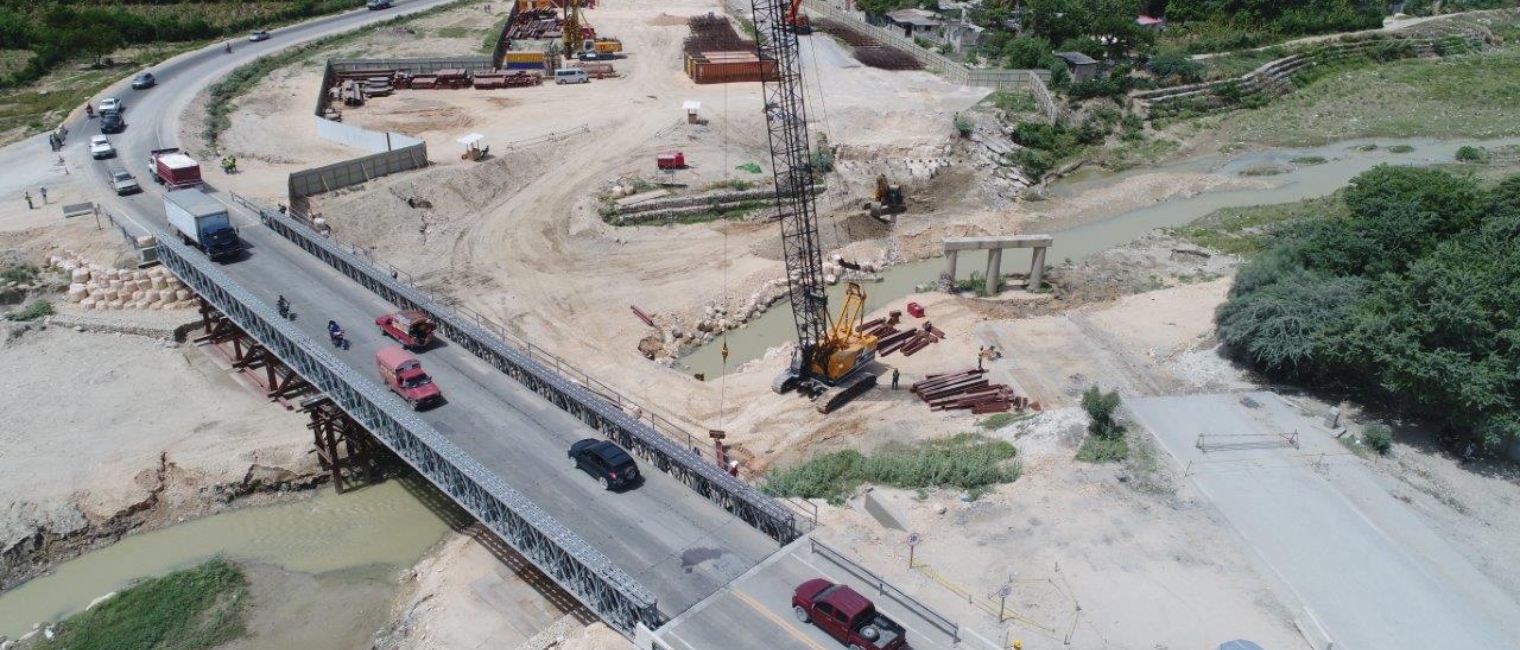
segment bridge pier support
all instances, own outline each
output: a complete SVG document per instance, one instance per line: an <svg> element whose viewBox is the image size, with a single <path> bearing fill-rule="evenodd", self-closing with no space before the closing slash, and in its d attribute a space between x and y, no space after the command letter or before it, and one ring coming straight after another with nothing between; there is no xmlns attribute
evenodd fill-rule
<svg viewBox="0 0 1520 650"><path fill-rule="evenodd" d="M211 346L222 352L233 367L262 389L267 397L289 408L293 408L289 401L316 392L312 385L282 362L276 355L252 338L202 297L200 301L200 312L204 334L194 339L194 344Z"/></svg>
<svg viewBox="0 0 1520 650"><path fill-rule="evenodd" d="M301 411L307 413L310 419L306 427L313 432L315 445L321 468L327 471L337 492L343 493L349 488L375 482L380 474L377 465L377 451L373 439L364 428L353 420L326 395L317 395L301 401Z"/></svg>

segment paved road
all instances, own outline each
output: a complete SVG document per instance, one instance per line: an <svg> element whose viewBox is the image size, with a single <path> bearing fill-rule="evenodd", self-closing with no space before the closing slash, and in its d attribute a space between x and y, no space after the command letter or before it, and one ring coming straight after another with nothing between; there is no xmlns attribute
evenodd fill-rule
<svg viewBox="0 0 1520 650"><path fill-rule="evenodd" d="M846 584L874 601L881 611L907 628L907 641L914 650L947 650L958 647L974 650L997 650L994 644L972 633L964 633L959 647L950 635L890 596L880 594L875 586L811 549L810 539L805 536L769 558L748 573L661 628L656 635L668 650L768 650L786 648L809 650L835 650L843 647L815 626L799 622L791 612L790 600L795 586L808 579L819 577ZM770 624L770 630L764 635L736 635L733 628L713 624L714 621L762 621Z"/></svg>
<svg viewBox="0 0 1520 650"><path fill-rule="evenodd" d="M1403 504L1387 493L1359 461L1339 455L1346 450L1273 393L1249 393L1254 407L1241 403L1242 395L1207 395L1133 399L1127 404L1183 466L1193 463L1193 481L1231 523L1273 575L1283 582L1301 624L1309 625L1310 612L1340 650L1428 650L1434 648L1490 650L1520 647L1520 607ZM1202 452L1195 445L1200 434L1269 434L1298 430L1302 449L1280 444ZM1322 452L1328 456L1318 468L1313 460Z"/></svg>
<svg viewBox="0 0 1520 650"><path fill-rule="evenodd" d="M434 427L545 510L596 547L655 594L664 613L678 614L777 550L776 543L651 466L641 487L622 493L603 492L590 477L571 469L565 453L572 441L596 435L582 423L463 350L446 346L421 354L425 367L436 377L450 403L422 414ZM234 67L283 46L347 30L397 13L359 11L275 31L272 40L260 43L237 42L231 56L214 46L154 68L161 85L148 91L107 91L126 100L127 131L112 137L121 155L115 160L91 161L82 143L99 130L95 120L76 120L66 156L102 189L110 170L125 168L138 176L146 193L118 199L102 191L101 202L135 229L149 226L167 231L161 191L146 178L146 156L149 149L176 145L177 118L196 93ZM375 316L395 308L259 225L253 215L234 208L234 220L251 246L246 258L223 267L237 281L271 303L283 292L300 316L296 323L313 338L324 341L326 320L337 319L350 333L354 346L338 355L363 374L374 375L373 354L388 343L371 323ZM0 154L0 168L21 164L17 157L28 142ZM400 11L418 11L446 0L417 0L400 5ZM204 170L213 185L219 172L208 165Z"/></svg>

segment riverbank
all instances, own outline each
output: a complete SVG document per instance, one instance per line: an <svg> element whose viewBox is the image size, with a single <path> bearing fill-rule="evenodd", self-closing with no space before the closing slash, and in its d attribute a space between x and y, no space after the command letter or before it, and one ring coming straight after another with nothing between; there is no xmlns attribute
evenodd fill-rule
<svg viewBox="0 0 1520 650"><path fill-rule="evenodd" d="M238 507L291 499L326 480L308 450L310 443L303 417L264 400L192 346L152 338L50 327L20 331L0 347L0 391L27 399L7 400L0 408L0 416L7 424L0 433L0 491L9 498L0 518L0 587L9 589L67 559L134 534ZM35 408L41 402L67 408Z"/></svg>

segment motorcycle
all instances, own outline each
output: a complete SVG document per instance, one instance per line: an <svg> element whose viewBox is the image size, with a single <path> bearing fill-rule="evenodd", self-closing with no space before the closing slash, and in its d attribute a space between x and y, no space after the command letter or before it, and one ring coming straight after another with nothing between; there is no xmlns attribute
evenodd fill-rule
<svg viewBox="0 0 1520 650"><path fill-rule="evenodd" d="M330 321L328 331L330 341L334 347L345 350L349 349L349 342L346 338L345 332L334 322Z"/></svg>
<svg viewBox="0 0 1520 650"><path fill-rule="evenodd" d="M292 310L288 301L283 296L279 296L277 303L277 308L278 312L281 317L291 321L295 320L295 314Z"/></svg>

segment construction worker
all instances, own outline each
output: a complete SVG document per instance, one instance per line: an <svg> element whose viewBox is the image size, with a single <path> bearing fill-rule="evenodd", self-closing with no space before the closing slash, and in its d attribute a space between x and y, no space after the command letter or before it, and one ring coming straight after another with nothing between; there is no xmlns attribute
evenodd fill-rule
<svg viewBox="0 0 1520 650"><path fill-rule="evenodd" d="M891 380L891 388L896 391L899 388L900 370L894 366L892 373Z"/></svg>
<svg viewBox="0 0 1520 650"><path fill-rule="evenodd" d="M45 205L48 203L48 195L47 190L45 186L39 186L39 193Z"/></svg>
<svg viewBox="0 0 1520 650"><path fill-rule="evenodd" d="M34 209L33 201L32 196L29 191L24 192L24 197L27 203L29 210Z"/></svg>
<svg viewBox="0 0 1520 650"><path fill-rule="evenodd" d="M980 346L977 356L977 368L978 372L983 371L983 363L986 356L986 351L984 346Z"/></svg>

